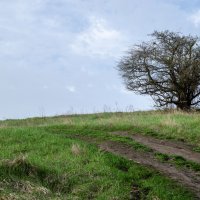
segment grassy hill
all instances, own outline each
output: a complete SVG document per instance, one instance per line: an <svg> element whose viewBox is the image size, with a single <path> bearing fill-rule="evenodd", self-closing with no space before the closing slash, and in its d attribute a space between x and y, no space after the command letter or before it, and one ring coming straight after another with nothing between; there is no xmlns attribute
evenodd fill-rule
<svg viewBox="0 0 200 200"><path fill-rule="evenodd" d="M156 200L175 199L180 200L199 199L200 191L194 186L198 184L200 173L200 164L198 161L200 149L200 116L199 112L193 113L151 111L147 112L119 113L107 113L84 115L61 116L51 117L33 118L21 120L8 120L0 122L0 200L15 199L98 199L104 200L141 199L152 199ZM164 142L163 145L172 143L183 146L195 159L188 159L178 154L163 153L147 143L137 141L137 138L130 138L137 135L147 137L148 141ZM183 175L183 180L169 171L165 173L163 169L168 167ZM184 176L189 176L190 182L185 181ZM194 174L197 178L196 183L193 179ZM145 161L151 159L150 165Z"/></svg>

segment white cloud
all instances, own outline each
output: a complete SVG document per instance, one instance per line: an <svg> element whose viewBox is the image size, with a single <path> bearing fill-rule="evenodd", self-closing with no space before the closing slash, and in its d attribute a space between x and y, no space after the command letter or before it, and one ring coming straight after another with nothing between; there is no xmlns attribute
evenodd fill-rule
<svg viewBox="0 0 200 200"><path fill-rule="evenodd" d="M89 27L85 30L77 34L77 35L74 41L72 42L71 47L74 52L81 55L94 56L102 56L102 57L106 56L117 57L126 46L125 43L125 39L121 32L110 27L108 25L105 19L99 19L95 17L91 17L90 19L90 23Z"/></svg>
<svg viewBox="0 0 200 200"><path fill-rule="evenodd" d="M200 10L198 10L198 11L192 14L189 18L189 19L197 28L200 24Z"/></svg>
<svg viewBox="0 0 200 200"><path fill-rule="evenodd" d="M67 91L71 92L72 93L76 92L76 90L75 86L66 86Z"/></svg>

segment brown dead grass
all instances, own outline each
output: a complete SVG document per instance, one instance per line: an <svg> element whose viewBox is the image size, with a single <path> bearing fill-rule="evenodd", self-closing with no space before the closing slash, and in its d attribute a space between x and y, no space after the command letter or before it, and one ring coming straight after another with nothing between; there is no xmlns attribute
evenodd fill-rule
<svg viewBox="0 0 200 200"><path fill-rule="evenodd" d="M174 120L176 119L173 119L171 115L168 115L161 123L162 125L167 126L173 127L177 127L180 125Z"/></svg>
<svg viewBox="0 0 200 200"><path fill-rule="evenodd" d="M26 163L27 163L27 155L21 154L19 156L11 160L3 160L3 164L8 165L6 166L11 167L15 166L15 167L23 165Z"/></svg>
<svg viewBox="0 0 200 200"><path fill-rule="evenodd" d="M15 194L8 194L10 195L0 196L0 200L16 200L20 199L16 197Z"/></svg>
<svg viewBox="0 0 200 200"><path fill-rule="evenodd" d="M71 148L71 150L72 154L76 155L76 156L81 154L83 151L80 146L81 145L75 144L73 144Z"/></svg>

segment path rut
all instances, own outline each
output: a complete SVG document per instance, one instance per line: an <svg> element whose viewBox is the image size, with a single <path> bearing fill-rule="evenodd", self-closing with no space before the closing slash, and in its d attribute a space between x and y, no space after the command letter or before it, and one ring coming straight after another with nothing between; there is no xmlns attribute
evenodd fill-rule
<svg viewBox="0 0 200 200"><path fill-rule="evenodd" d="M171 141L157 139L150 136L146 136L137 134L132 135L127 132L114 132L110 133L113 134L121 136L125 136L131 138L136 141L142 144L147 146L154 150L164 154L177 155L182 157L188 160L198 163L200 163L200 153L192 151L192 147L189 145L185 144L181 142Z"/></svg>
<svg viewBox="0 0 200 200"><path fill-rule="evenodd" d="M196 193L197 199L200 199L200 178L199 174L191 170L177 168L172 164L166 162L162 162L156 159L154 155L154 152L143 152L135 150L130 146L126 144L120 142L114 141L100 141L96 138L91 137L87 136L77 135L73 135L72 138L76 138L96 145L102 150L108 152L121 156L127 159L132 160L135 162L145 166L151 167L165 175L173 180L177 181L180 184L193 191L195 195ZM123 132L118 133L111 133L125 136L131 136L127 133L121 133Z"/></svg>
<svg viewBox="0 0 200 200"><path fill-rule="evenodd" d="M187 171L182 169L178 169L174 166L168 163L163 163L158 161L153 157L152 153L145 153L133 150L133 148L124 144L118 142L108 141L107 141L100 144L99 145L100 148L105 151L110 152L114 154L119 155L125 158L133 161L143 165L151 167L159 171L164 174L168 177L176 181L177 181L194 192L198 198L196 199L200 199L200 176L198 176L195 172L191 171Z"/></svg>

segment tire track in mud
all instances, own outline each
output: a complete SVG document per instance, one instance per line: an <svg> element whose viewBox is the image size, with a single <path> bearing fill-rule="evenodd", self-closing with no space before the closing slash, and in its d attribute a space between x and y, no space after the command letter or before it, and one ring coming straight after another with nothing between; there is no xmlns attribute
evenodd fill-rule
<svg viewBox="0 0 200 200"><path fill-rule="evenodd" d="M138 134L130 134L127 132L113 132L109 134L115 135L128 137L150 148L156 151L164 154L175 155L180 156L187 160L194 161L192 162L200 163L200 153L192 151L192 146L186 144L182 142L174 141L163 140L155 138L150 136L146 136Z"/></svg>
<svg viewBox="0 0 200 200"><path fill-rule="evenodd" d="M156 170L175 181L194 192L195 195L196 193L197 199L200 199L200 176L195 172L190 170L178 168L172 164L170 163L162 162L156 159L154 155L154 152L146 152L138 151L134 150L131 146L120 142L112 141L99 141L97 138L79 135L70 136L73 138L79 139L89 143L97 145L102 151L106 151L125 158L133 161L139 164L152 168ZM124 136L128 136L125 133ZM118 133L113 133L116 134L120 134Z"/></svg>
<svg viewBox="0 0 200 200"><path fill-rule="evenodd" d="M137 163L143 165L153 168L170 178L178 182L182 185L191 190L195 193L198 198L200 198L200 176L198 176L195 172L182 169L178 169L174 166L172 164L160 162L156 160L153 154L149 152L145 153L144 152L136 151L130 146L117 142L110 141L106 141L98 145L102 150L113 153L113 154L121 156L127 159L132 160Z"/></svg>

